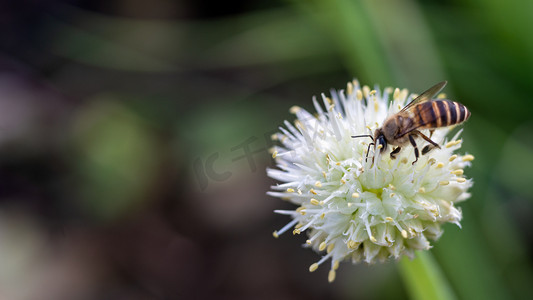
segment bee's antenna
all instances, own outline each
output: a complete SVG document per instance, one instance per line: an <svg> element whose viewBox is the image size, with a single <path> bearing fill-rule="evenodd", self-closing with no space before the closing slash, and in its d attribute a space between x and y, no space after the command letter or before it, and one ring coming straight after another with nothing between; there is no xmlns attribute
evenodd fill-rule
<svg viewBox="0 0 533 300"><path fill-rule="evenodd" d="M361 135L351 136L352 138L367 137L371 138L372 140L373 141L374 141L374 137L371 135L369 134L365 134L367 135Z"/></svg>

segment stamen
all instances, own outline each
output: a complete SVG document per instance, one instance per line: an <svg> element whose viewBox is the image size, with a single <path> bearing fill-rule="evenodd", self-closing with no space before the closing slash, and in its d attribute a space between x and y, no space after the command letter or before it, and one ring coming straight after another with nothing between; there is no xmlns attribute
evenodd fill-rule
<svg viewBox="0 0 533 300"><path fill-rule="evenodd" d="M278 154L278 151L274 151L272 154L272 158L276 158Z"/></svg>
<svg viewBox="0 0 533 300"><path fill-rule="evenodd" d="M293 220L287 224L281 229L278 231L274 231L275 235L273 233L274 237L276 237L282 234L287 231L287 230L291 228L298 223L298 220Z"/></svg>
<svg viewBox="0 0 533 300"><path fill-rule="evenodd" d="M440 181L439 184L443 186L450 184L449 183L449 181Z"/></svg>
<svg viewBox="0 0 533 300"><path fill-rule="evenodd" d="M451 162L457 158L458 157L455 153L454 155L452 155L449 159L450 163Z"/></svg>
<svg viewBox="0 0 533 300"><path fill-rule="evenodd" d="M287 188L287 192L289 193L293 193L296 191L292 188Z"/></svg>
<svg viewBox="0 0 533 300"><path fill-rule="evenodd" d="M316 199L312 198L310 201L311 204L315 205L319 205L319 201Z"/></svg>
<svg viewBox="0 0 533 300"><path fill-rule="evenodd" d="M457 178L456 181L460 183L462 183L466 182L466 179L464 178Z"/></svg>

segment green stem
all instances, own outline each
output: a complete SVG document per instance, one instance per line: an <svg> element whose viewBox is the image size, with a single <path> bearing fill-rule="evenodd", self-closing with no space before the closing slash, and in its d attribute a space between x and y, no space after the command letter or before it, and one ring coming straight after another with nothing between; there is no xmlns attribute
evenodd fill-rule
<svg viewBox="0 0 533 300"><path fill-rule="evenodd" d="M411 299L422 300L428 299L443 300L451 300L456 298L449 284L432 255L429 251L417 251L415 259L411 260L406 257L402 258L399 263L399 269L402 277Z"/></svg>

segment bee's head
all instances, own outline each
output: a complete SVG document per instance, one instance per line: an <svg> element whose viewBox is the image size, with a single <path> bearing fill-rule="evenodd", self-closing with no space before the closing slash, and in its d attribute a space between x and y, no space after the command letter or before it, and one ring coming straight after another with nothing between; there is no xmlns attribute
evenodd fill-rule
<svg viewBox="0 0 533 300"><path fill-rule="evenodd" d="M387 142L385 137L381 128L377 128L374 134L374 141L376 149L379 149L380 153L383 153L387 148ZM380 146L381 144L381 148Z"/></svg>

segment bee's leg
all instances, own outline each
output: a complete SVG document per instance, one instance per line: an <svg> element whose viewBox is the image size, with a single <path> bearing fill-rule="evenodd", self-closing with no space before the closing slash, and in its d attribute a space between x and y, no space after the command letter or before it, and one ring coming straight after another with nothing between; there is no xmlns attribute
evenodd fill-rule
<svg viewBox="0 0 533 300"><path fill-rule="evenodd" d="M376 144L372 143L370 143L368 146L366 155L365 162L367 161L370 149L371 146Z"/></svg>
<svg viewBox="0 0 533 300"><path fill-rule="evenodd" d="M432 145L426 145L422 150L421 154L423 155L427 154L430 150L434 149L436 147L432 147Z"/></svg>
<svg viewBox="0 0 533 300"><path fill-rule="evenodd" d="M396 157L396 153L397 155L400 151L401 149L402 148L398 146L398 147L395 148L390 154L391 159L395 159Z"/></svg>
<svg viewBox="0 0 533 300"><path fill-rule="evenodd" d="M411 134L410 136L409 134L409 140L411 144L414 148L415 156L415 161L413 161L413 165L418 161L419 155L419 150L416 143L414 139L415 134Z"/></svg>
<svg viewBox="0 0 533 300"><path fill-rule="evenodd" d="M418 130L414 130L413 133L421 137L425 140L431 144L435 147L440 149L440 146L436 143L433 141L428 137L419 131ZM426 152L429 151L428 149Z"/></svg>

